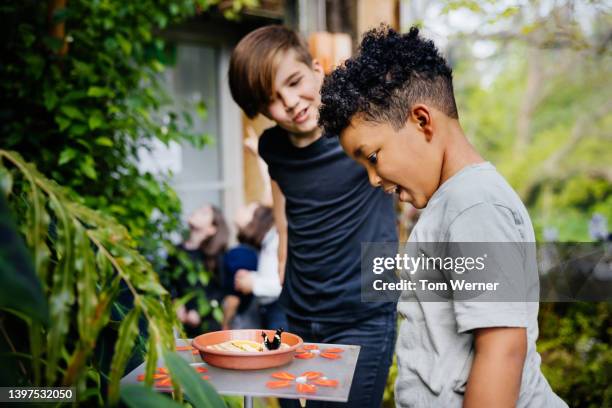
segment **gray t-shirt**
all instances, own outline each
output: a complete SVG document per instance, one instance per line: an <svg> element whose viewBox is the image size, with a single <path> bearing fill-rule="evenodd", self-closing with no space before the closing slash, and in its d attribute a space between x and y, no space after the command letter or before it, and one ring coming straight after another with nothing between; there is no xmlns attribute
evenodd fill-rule
<svg viewBox="0 0 612 408"><path fill-rule="evenodd" d="M456 301L438 302L420 302L413 291L404 291L397 309L403 318L397 343L398 375L395 391L396 406L401 407L461 407L474 353L472 329L488 327L527 327L528 348L522 376L518 407L563 407L567 406L552 390L540 370L540 357L536 350L538 302L460 302ZM529 216L519 197L489 162L466 167L445 182L432 196L410 236L410 242L535 242L535 236ZM527 259L519 259L519 263L533 262ZM528 271L530 265L519 265Z"/></svg>

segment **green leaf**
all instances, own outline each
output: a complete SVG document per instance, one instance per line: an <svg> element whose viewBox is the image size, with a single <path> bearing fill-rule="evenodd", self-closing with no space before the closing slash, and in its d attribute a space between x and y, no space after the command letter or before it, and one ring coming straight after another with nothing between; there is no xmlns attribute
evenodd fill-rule
<svg viewBox="0 0 612 408"><path fill-rule="evenodd" d="M223 320L223 312L219 307L215 307L213 310L213 318L219 323L221 323Z"/></svg>
<svg viewBox="0 0 612 408"><path fill-rule="evenodd" d="M60 111L66 115L68 117L72 119L76 119L85 120L84 116L79 109L74 106L68 105L64 105L60 107Z"/></svg>
<svg viewBox="0 0 612 408"><path fill-rule="evenodd" d="M194 369L183 359L177 353L166 351L164 354L164 359L174 381L178 382L182 387L186 395L188 400L192 403L195 408L221 408L226 406L213 387L209 383L202 379Z"/></svg>
<svg viewBox="0 0 612 408"><path fill-rule="evenodd" d="M34 79L38 79L41 77L45 64L45 60L41 56L31 53L33 54L29 54L25 57L26 67L23 67L31 72Z"/></svg>
<svg viewBox="0 0 612 408"><path fill-rule="evenodd" d="M113 147L114 143L113 142L110 138L102 136L95 139L95 143L102 146Z"/></svg>
<svg viewBox="0 0 612 408"><path fill-rule="evenodd" d="M64 149L61 151L58 163L60 166L69 162L77 156L78 152L78 151L72 148L68 147Z"/></svg>
<svg viewBox="0 0 612 408"><path fill-rule="evenodd" d="M96 112L90 116L90 117L88 121L89 129L94 130L98 128L104 123L104 119L101 114L102 113Z"/></svg>
<svg viewBox="0 0 612 408"><path fill-rule="evenodd" d="M76 136L81 136L87 133L88 129L88 127L86 125L82 124L79 124L72 126L69 131L70 131L71 135Z"/></svg>
<svg viewBox="0 0 612 408"><path fill-rule="evenodd" d="M155 59L151 61L151 66L155 71L159 73L163 72L165 68L163 64L159 61Z"/></svg>
<svg viewBox="0 0 612 408"><path fill-rule="evenodd" d="M140 315L140 309L135 306L125 317L120 325L117 342L115 343L113 359L112 359L108 390L109 400L111 404L115 404L119 398L119 388L120 380L124 373L126 365L134 347L136 338L138 335L138 319Z"/></svg>
<svg viewBox="0 0 612 408"><path fill-rule="evenodd" d="M198 115L202 120L206 120L207 119L208 111L206 104L202 101L199 101L196 106L196 111Z"/></svg>
<svg viewBox="0 0 612 408"><path fill-rule="evenodd" d="M116 37L117 42L121 48L125 55L131 55L132 49L132 44L122 36L120 35L116 35L115 39Z"/></svg>
<svg viewBox="0 0 612 408"><path fill-rule="evenodd" d="M72 220L64 204L58 200L57 196L53 195L50 199L50 205L57 218L57 228L58 236L56 245L59 261L55 266L52 275L53 282L49 298L51 325L47 338L48 350L48 361L46 375L48 383L53 384L57 375L57 371L60 354L63 349L65 337L68 332L71 318L71 307L74 302L74 291L73 287L74 273L74 255L75 247L72 238L74 232Z"/></svg>
<svg viewBox="0 0 612 408"><path fill-rule="evenodd" d="M50 111L51 110L55 107L58 101L58 99L57 95L54 90L51 89L53 88L46 88L43 95L45 107Z"/></svg>
<svg viewBox="0 0 612 408"><path fill-rule="evenodd" d="M97 174L95 170L91 156L84 156L86 157L82 160L81 160L79 165L82 172L89 178L95 180L97 179Z"/></svg>
<svg viewBox="0 0 612 408"><path fill-rule="evenodd" d="M41 324L34 321L31 326L29 331L30 341L30 349L32 357L32 364L34 380L34 384L32 385L39 386L42 384L41 377L41 364L42 360L43 340L43 334ZM48 311L47 313L47 322L48 320Z"/></svg>
<svg viewBox="0 0 612 408"><path fill-rule="evenodd" d="M59 129L60 131L64 131L66 129L70 126L71 122L70 120L62 116L55 116L55 120L58 125L59 125Z"/></svg>
<svg viewBox="0 0 612 408"><path fill-rule="evenodd" d="M121 388L121 400L128 406L134 408L140 408L144 407L151 408L182 408L183 406L170 398L141 385L126 385Z"/></svg>
<svg viewBox="0 0 612 408"><path fill-rule="evenodd" d="M0 196L0 234L3 238L3 243L0 247L0 293L0 308L7 308L23 312L34 322L40 322L47 324L48 318L47 299L42 289L42 285L35 273L32 257L25 245L3 196ZM0 166L0 170L8 172L4 168Z"/></svg>
<svg viewBox="0 0 612 408"><path fill-rule="evenodd" d="M145 384L149 386L153 385L153 376L157 368L158 355L159 341L158 337L154 331L150 334L147 351L145 370Z"/></svg>
<svg viewBox="0 0 612 408"><path fill-rule="evenodd" d="M98 303L98 297L95 289L96 279L95 275L96 261L90 242L83 227L75 224L75 243L78 250L76 256L75 263L77 275L77 291L79 308L77 312L77 321L79 330L80 338L86 341L87 345L93 344L97 333L93 332L94 327L93 322L98 316L95 315L95 310Z"/></svg>
<svg viewBox="0 0 612 408"><path fill-rule="evenodd" d="M110 96L112 95L112 91L110 89L101 87L93 86L92 86L88 88L87 95L91 97L97 97Z"/></svg>

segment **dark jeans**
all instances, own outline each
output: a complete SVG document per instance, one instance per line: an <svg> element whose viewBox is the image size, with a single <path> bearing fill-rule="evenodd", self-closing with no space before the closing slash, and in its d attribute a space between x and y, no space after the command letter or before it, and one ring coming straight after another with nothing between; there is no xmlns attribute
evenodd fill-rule
<svg viewBox="0 0 612 408"><path fill-rule="evenodd" d="M349 402L343 403L308 400L307 408L324 407L342 407L375 408L381 406L383 394L394 352L396 336L396 311L371 316L362 320L350 324L334 323L321 323L297 320L289 318L289 331L298 335L306 342L346 344L361 346L349 396ZM299 407L297 400L292 400L295 407ZM282 406L287 406L284 400Z"/></svg>

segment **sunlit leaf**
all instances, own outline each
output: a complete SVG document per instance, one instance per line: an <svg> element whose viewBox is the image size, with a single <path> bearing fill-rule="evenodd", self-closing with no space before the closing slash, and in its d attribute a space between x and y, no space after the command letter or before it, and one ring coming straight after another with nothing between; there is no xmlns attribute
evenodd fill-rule
<svg viewBox="0 0 612 408"><path fill-rule="evenodd" d="M73 149L74 148L66 147L60 154L60 156L58 162L59 166L67 163L74 159L77 155L78 154L77 150Z"/></svg>
<svg viewBox="0 0 612 408"><path fill-rule="evenodd" d="M96 137L95 143L99 145L109 147L113 147L113 142L110 138L106 137L98 137L97 139Z"/></svg>
<svg viewBox="0 0 612 408"><path fill-rule="evenodd" d="M60 107L60 111L65 114L68 118L84 120L84 116L80 110L77 107L69 105L63 105Z"/></svg>
<svg viewBox="0 0 612 408"><path fill-rule="evenodd" d="M50 205L57 219L57 228L58 234L57 245L59 260L53 269L51 291L49 299L51 326L47 338L49 351L47 359L46 376L49 383L53 384L57 375L57 367L65 338L68 332L71 318L71 307L74 301L74 269L75 244L72 239L74 232L74 225L65 207L54 195L50 201Z"/></svg>
<svg viewBox="0 0 612 408"><path fill-rule="evenodd" d="M102 115L99 111L94 111L96 112L92 113L88 120L89 129L94 130L98 128L104 123L104 119Z"/></svg>
<svg viewBox="0 0 612 408"><path fill-rule="evenodd" d="M136 338L138 334L138 319L140 315L140 309L136 307L129 312L120 325L117 342L115 344L114 353L111 365L111 369L109 381L109 401L113 404L119 399L119 382L124 373L125 368L134 346Z"/></svg>

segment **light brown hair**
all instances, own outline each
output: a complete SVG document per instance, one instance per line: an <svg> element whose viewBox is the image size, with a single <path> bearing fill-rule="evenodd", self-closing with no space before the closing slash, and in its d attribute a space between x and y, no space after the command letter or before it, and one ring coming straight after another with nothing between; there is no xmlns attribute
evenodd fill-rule
<svg viewBox="0 0 612 408"><path fill-rule="evenodd" d="M274 224L272 208L259 204L253 213L252 220L243 228L238 231L238 241L251 246L257 249L261 249L262 242L265 236Z"/></svg>
<svg viewBox="0 0 612 408"><path fill-rule="evenodd" d="M290 50L294 50L298 61L310 67L312 66L312 58L305 42L295 31L280 25L268 25L253 31L244 37L232 52L228 74L231 93L233 98L249 118L252 118L266 109L273 91L273 82L276 71L279 56Z"/></svg>
<svg viewBox="0 0 612 408"><path fill-rule="evenodd" d="M219 256L227 250L229 235L229 230L226 222L220 209L211 205L213 216L212 224L216 227L216 232L202 242L200 248L204 255L205 259L204 263L207 270L211 272L215 271L217 268L217 263Z"/></svg>

